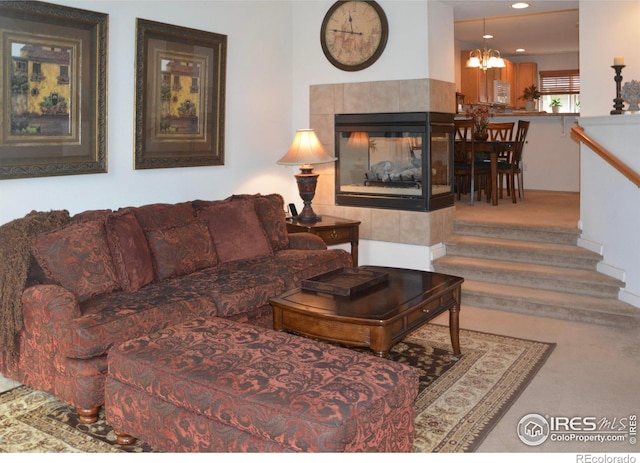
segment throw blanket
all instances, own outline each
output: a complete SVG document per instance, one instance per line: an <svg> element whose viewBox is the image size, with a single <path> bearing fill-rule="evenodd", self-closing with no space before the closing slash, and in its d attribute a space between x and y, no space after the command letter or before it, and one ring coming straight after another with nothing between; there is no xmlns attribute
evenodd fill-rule
<svg viewBox="0 0 640 463"><path fill-rule="evenodd" d="M0 365L10 360L15 360L17 352L16 335L23 327L22 321L21 296L27 281L31 256L30 250L36 236L59 227L69 222L70 216L67 210L43 212L32 211L23 218L14 220L0 227Z"/></svg>

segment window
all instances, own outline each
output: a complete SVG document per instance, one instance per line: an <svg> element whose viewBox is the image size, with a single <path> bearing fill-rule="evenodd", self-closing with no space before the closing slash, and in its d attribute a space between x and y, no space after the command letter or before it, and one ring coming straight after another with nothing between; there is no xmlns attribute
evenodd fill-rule
<svg viewBox="0 0 640 463"><path fill-rule="evenodd" d="M579 112L580 98L580 75L579 70L558 70L556 71L540 71L540 88L542 109L546 110L550 109L550 105L552 98L559 98L561 102L561 112Z"/></svg>

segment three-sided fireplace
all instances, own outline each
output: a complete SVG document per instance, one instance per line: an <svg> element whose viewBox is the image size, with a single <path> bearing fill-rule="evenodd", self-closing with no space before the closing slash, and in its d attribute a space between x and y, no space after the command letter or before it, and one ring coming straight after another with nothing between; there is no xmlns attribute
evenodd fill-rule
<svg viewBox="0 0 640 463"><path fill-rule="evenodd" d="M413 112L407 113L341 114L335 116L335 154L338 159L336 165L336 205L419 211L429 211L454 206L453 172L454 114L433 112Z"/></svg>

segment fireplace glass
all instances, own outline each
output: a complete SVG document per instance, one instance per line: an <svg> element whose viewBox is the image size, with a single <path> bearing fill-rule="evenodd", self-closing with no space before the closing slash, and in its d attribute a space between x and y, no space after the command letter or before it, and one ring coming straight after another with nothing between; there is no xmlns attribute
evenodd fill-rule
<svg viewBox="0 0 640 463"><path fill-rule="evenodd" d="M336 205L426 211L448 207L454 204L453 185L453 114L428 112L411 113L340 114L335 116L336 178Z"/></svg>

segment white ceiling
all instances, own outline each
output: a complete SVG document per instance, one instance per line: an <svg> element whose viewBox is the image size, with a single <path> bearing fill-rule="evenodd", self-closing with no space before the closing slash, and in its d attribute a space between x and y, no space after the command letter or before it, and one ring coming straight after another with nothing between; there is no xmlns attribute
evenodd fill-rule
<svg viewBox="0 0 640 463"><path fill-rule="evenodd" d="M529 0L530 8L518 10L509 7L516 0L496 0L492 1L476 0L440 0L454 7L454 35L456 40L464 43L463 48L482 48L483 18L486 22L486 33L494 35L494 38L487 40L487 47L499 50L504 57L516 56L515 48L526 48L524 55L537 55L575 52L579 52L578 8L579 0L562 1L540 0Z"/></svg>

